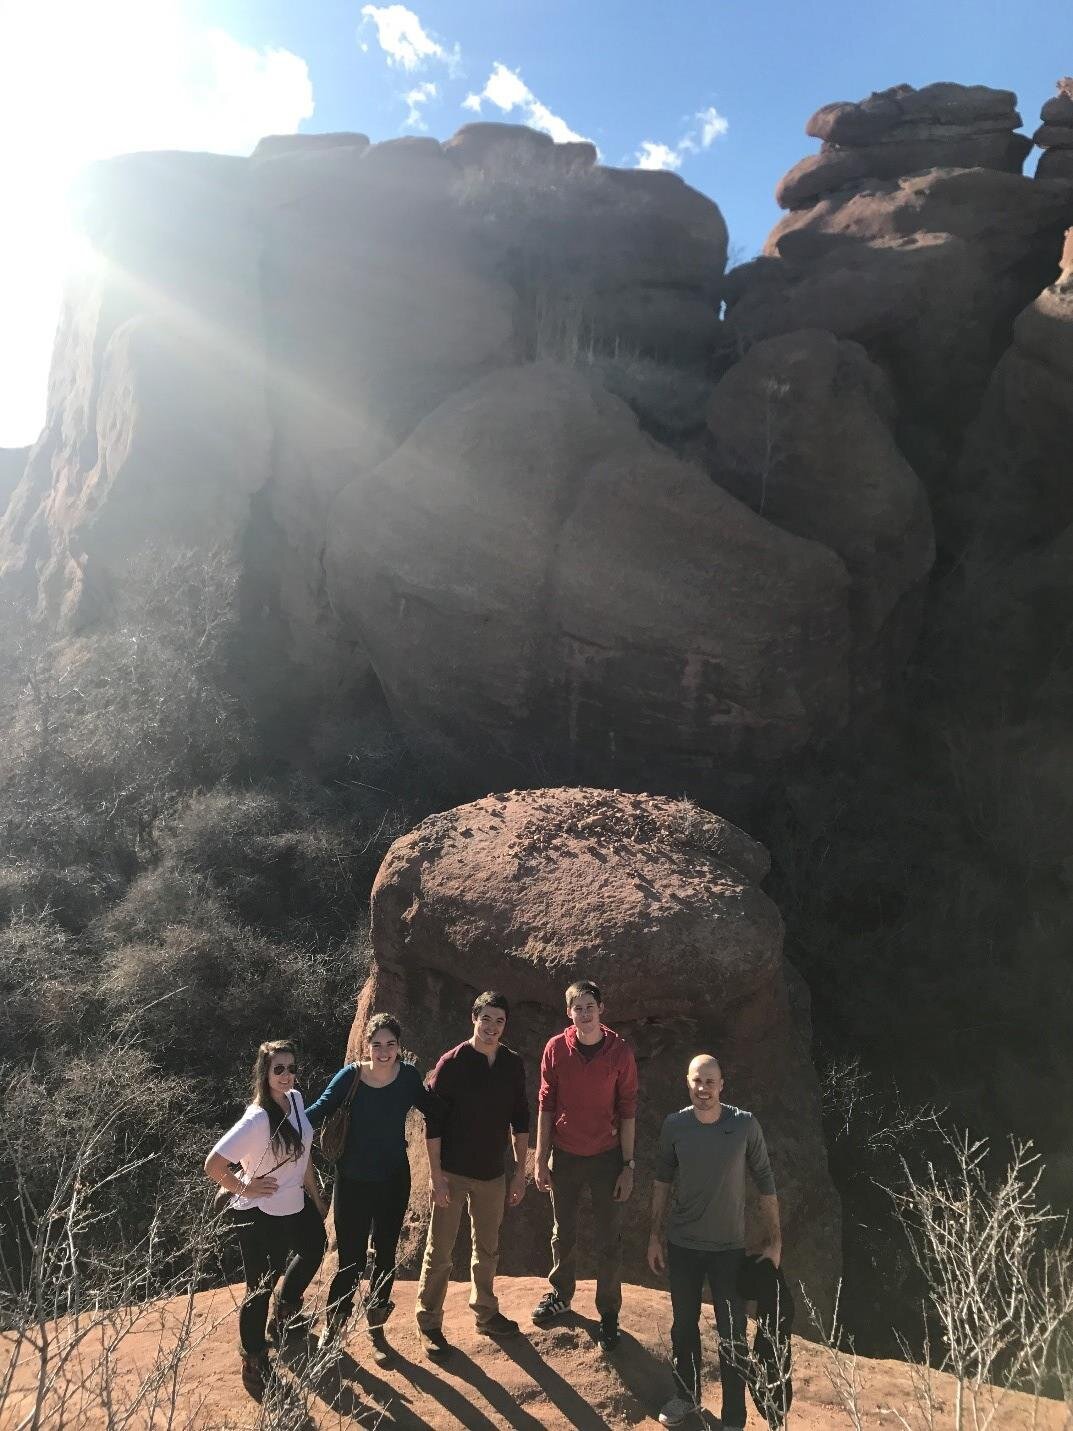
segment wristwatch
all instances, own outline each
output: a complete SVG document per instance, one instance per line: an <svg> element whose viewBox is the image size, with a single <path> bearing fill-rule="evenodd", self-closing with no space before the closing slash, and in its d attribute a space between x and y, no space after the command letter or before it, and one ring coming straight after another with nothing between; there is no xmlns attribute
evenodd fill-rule
<svg viewBox="0 0 1073 1431"><path fill-rule="evenodd" d="M634 1171L636 1167L636 1159L631 1158L623 1161L623 1169L627 1168Z"/></svg>

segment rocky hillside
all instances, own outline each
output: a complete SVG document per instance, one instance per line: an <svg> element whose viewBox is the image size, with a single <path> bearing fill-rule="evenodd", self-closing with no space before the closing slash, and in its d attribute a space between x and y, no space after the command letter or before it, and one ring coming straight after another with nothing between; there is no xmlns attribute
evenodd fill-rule
<svg viewBox="0 0 1073 1431"><path fill-rule="evenodd" d="M1070 748L1073 509L1073 251L1073 82L1062 80L1030 141L1012 92L954 84L894 88L820 109L805 128L820 145L778 184L784 214L759 256L726 273L727 229L715 204L669 174L607 169L590 149L511 126L472 124L444 143L342 134L266 139L250 158L141 153L94 166L80 188L79 219L95 259L70 278L52 366L47 425L34 449L0 468L0 594L24 599L84 654L116 631L132 564L174 546L221 556L238 592L228 696L211 709L249 715L245 777L317 767L327 726L353 740L399 741L425 810L474 801L485 830L488 790L583 786L691 797L760 838L773 857L766 888L784 917L790 963L806 977L825 1057L860 1062L886 1086L938 1101L988 1134L1034 1136L1052 1161L1053 1195L1073 1202L1067 1109L1073 1084L1066 1015L1073 988L1073 765ZM857 1155L836 1153L836 1173L866 1270L878 1264L871 1217ZM794 983L771 932L754 946L764 1013L783 1032ZM515 939L529 917L504 888L488 837L488 884ZM380 791L381 781L337 764L322 786ZM775 916L750 865L740 897ZM196 619L184 626L185 649L201 649ZM220 756L199 785L240 764ZM1043 152L1032 177L1022 171L1033 143ZM538 849L529 875L552 884Z"/></svg>

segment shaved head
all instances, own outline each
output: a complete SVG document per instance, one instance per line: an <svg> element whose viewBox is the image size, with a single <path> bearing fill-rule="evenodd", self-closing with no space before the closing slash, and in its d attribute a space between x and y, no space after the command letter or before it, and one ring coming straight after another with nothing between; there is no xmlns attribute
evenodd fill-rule
<svg viewBox="0 0 1073 1431"><path fill-rule="evenodd" d="M717 1057L707 1053L703 1053L696 1056L691 1062L688 1069L687 1076L691 1075L708 1065L713 1065L720 1075L722 1073L721 1066Z"/></svg>

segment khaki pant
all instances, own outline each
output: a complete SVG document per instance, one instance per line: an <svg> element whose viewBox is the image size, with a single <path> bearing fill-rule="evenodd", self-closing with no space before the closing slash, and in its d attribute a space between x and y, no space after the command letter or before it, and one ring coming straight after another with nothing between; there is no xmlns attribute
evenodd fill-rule
<svg viewBox="0 0 1073 1431"><path fill-rule="evenodd" d="M505 1208L506 1175L487 1180L470 1178L447 1172L446 1176L451 1202L446 1208L433 1205L416 1300L416 1322L422 1330L432 1330L442 1327L443 1307L453 1262L453 1251L466 1202L469 1207L472 1249L470 1305L479 1324L483 1324L498 1312L498 1301L492 1288L498 1262L499 1234Z"/></svg>

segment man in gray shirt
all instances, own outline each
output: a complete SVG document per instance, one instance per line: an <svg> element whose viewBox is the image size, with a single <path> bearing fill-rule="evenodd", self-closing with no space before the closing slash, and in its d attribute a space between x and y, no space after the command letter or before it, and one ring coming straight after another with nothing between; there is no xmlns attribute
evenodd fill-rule
<svg viewBox="0 0 1073 1431"><path fill-rule="evenodd" d="M742 1431L746 1421L744 1365L746 1320L744 1303L737 1292L737 1277L745 1254L745 1177L747 1168L759 1191L764 1234L758 1252L778 1266L782 1254L777 1195L762 1130L752 1114L721 1102L723 1079L719 1061L711 1054L701 1054L690 1063L687 1075L690 1106L668 1116L662 1125L653 1184L648 1262L654 1273L668 1272L672 1303L672 1351L678 1392L664 1407L658 1419L664 1426L680 1426L700 1404L701 1349L699 1323L704 1282L708 1281L719 1334L723 1431ZM663 1222L672 1187L664 1254Z"/></svg>

